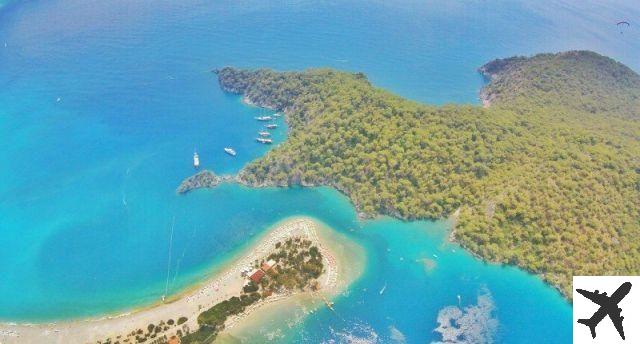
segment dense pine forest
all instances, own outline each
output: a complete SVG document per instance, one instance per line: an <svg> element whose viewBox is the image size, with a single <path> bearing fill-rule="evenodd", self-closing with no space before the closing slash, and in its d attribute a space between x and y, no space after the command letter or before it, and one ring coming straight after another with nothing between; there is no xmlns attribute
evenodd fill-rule
<svg viewBox="0 0 640 344"><path fill-rule="evenodd" d="M490 261L517 265L540 275L570 298L572 275L640 274L640 76L623 65L593 52L577 51L495 60L479 69L490 81L480 94L486 106L456 105L432 106L407 100L371 85L365 75L322 69L299 72L278 72L264 69L251 71L226 68L217 71L221 87L230 92L242 94L252 103L285 112L290 129L287 141L244 169L239 177L250 185L330 185L347 194L365 217L386 214L405 219L436 219L451 216L457 221L452 236L471 251Z"/></svg>

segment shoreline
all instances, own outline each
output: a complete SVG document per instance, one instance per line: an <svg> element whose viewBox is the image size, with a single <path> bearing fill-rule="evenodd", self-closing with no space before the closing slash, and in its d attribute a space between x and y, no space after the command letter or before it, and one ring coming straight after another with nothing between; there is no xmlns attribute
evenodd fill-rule
<svg viewBox="0 0 640 344"><path fill-rule="evenodd" d="M217 339L220 343L255 342L258 334L263 335L265 340L272 341L277 339L276 333L280 333L283 328L290 328L301 323L311 314L315 313L318 309L327 307L325 301L334 300L348 293L347 288L363 274L366 264L366 258L364 249L338 232L320 222L316 229L319 234L328 244L321 250L324 257L331 257L337 262L348 262L348 264L334 264L338 269L337 278L330 288L323 287L318 292L298 292L275 302L267 300L256 305L260 311L247 314L240 314L241 320L227 326ZM330 277L324 274L320 278L321 283Z"/></svg>
<svg viewBox="0 0 640 344"><path fill-rule="evenodd" d="M236 252L231 254L228 261L215 268L204 281L168 298L166 302L148 305L117 315L106 315L99 318L90 318L44 323L26 323L4 322L0 323L0 343L42 342L53 343L90 343L109 338L126 339L127 335L141 329L146 332L148 324L168 323L169 318L176 323L155 338L170 337L176 334L179 329L182 333L198 330L197 317L201 312L230 297L239 295L246 279L240 275L240 270L253 261L267 255L275 242L298 235L304 236L316 242L326 256L327 270L320 278L322 286L321 292L334 291L326 294L330 297L337 294L338 286L345 287L345 283L338 283L338 273L342 280L346 280L341 272L345 262L341 259L330 259L335 256L332 248L340 242L333 235L341 235L325 228L323 224L312 218L295 216L286 218L271 225L269 229ZM234 320L236 324L251 316L254 311L263 308L263 304L279 303L289 299L293 295L277 295L260 302ZM186 321L178 326L177 321L181 317L187 317ZM136 343L134 337L128 343ZM294 296L307 293L293 293ZM351 276L353 281L357 276Z"/></svg>
<svg viewBox="0 0 640 344"><path fill-rule="evenodd" d="M363 220L375 219L384 216L389 216L403 221L426 220L434 221L443 220L451 221L452 225L449 240L460 245L465 250L470 253L476 258L486 263L517 267L539 278L550 287L559 292L562 297L569 302L572 302L571 295L566 293L559 283L554 282L549 279L547 273L533 270L525 266L488 258L483 256L469 248L463 241L456 237L456 226L461 209L460 207L455 211L445 215L440 218L421 218L401 216L395 209L385 209L381 211L376 211L372 214L366 213L361 209L361 205L351 197L351 193L340 187L332 179L326 179L313 183L309 183L301 182L296 185L303 187L315 187L324 186L333 188L347 197L356 210L358 219ZM244 104L251 106L266 108L275 111L279 111L284 113L286 122L288 121L294 108L281 108L257 99L253 99L243 90L229 87L222 82L219 77L219 84L222 90L229 93L235 94L240 96ZM246 166L237 173L236 178L238 182L246 186L259 188L264 187L287 187L291 185L281 185L268 180L257 181L249 182L246 177ZM501 64L507 59L498 59L490 61L476 70L489 82L493 82L499 78L498 72L489 70L488 66L493 63ZM481 107L485 109L491 107L496 98L495 94L490 92L487 83L481 89L479 95L479 99L481 103Z"/></svg>

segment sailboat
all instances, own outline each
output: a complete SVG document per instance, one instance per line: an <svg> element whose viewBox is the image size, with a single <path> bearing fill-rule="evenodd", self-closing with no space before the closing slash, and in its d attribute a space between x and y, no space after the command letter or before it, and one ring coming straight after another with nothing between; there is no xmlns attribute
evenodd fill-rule
<svg viewBox="0 0 640 344"><path fill-rule="evenodd" d="M194 152L193 159L193 164L195 169L198 169L200 164L199 157L197 153L198 152Z"/></svg>

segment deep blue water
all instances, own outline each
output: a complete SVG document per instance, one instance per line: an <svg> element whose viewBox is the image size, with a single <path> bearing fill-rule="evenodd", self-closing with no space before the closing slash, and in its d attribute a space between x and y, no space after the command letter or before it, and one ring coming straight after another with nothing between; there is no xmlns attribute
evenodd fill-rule
<svg viewBox="0 0 640 344"><path fill-rule="evenodd" d="M475 69L492 58L571 49L590 49L613 57L640 70L640 31L635 24L621 34L614 22L640 18L640 10L630 1L604 4L554 1L539 5L521 2L375 1L320 2L316 1L130 1L56 0L13 2L0 9L0 241L0 320L36 321L98 315L154 302L164 293L171 225L175 224L170 279L170 293L202 279L206 272L252 237L285 216L304 214L316 217L364 245L370 262L364 275L335 306L346 320L337 321L324 311L315 314L286 338L297 341L296 332L315 341L359 329L373 330L384 342L389 340L389 326L395 326L412 343L438 339L433 332L438 309L456 303L456 294L471 304L480 290L488 290L496 303L500 342L568 342L571 337L571 307L555 291L518 269L484 265L460 249L445 243L446 223L404 223L387 219L359 223L350 202L332 189L279 189L253 190L231 185L178 197L173 191L182 179L192 173L191 154L197 148L204 166L218 173L233 173L269 149L253 142L260 125L252 117L270 112L241 104L239 97L221 93L211 69L227 65L285 70L327 66L366 73L375 84L415 100L437 103L455 102L476 103L482 80ZM427 272L416 260L437 253L437 268ZM384 299L368 302L386 282L389 286ZM233 146L238 152L236 159L223 154L224 146ZM285 140L285 127L277 130L276 142Z"/></svg>

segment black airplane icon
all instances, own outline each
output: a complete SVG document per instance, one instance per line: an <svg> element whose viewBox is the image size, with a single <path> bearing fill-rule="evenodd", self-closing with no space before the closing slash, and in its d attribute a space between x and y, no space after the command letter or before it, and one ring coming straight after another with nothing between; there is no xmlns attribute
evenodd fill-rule
<svg viewBox="0 0 640 344"><path fill-rule="evenodd" d="M589 327L591 332L592 338L596 337L595 327L608 315L622 339L625 339L622 323L624 317L620 316L621 308L618 307L618 303L628 294L632 286L631 282L625 282L609 297L606 292L600 294L598 290L592 292L581 289L576 289L576 291L593 302L599 305L601 307L588 319L579 319L578 322Z"/></svg>

